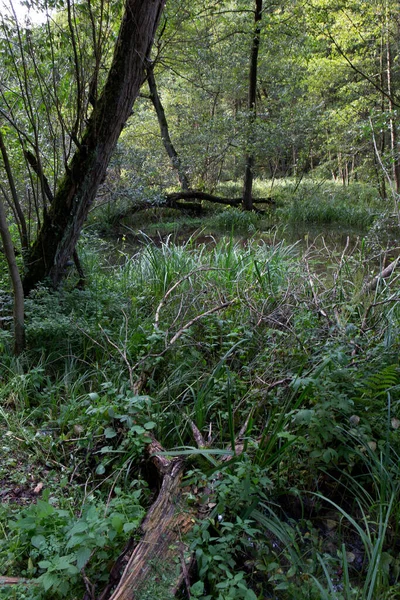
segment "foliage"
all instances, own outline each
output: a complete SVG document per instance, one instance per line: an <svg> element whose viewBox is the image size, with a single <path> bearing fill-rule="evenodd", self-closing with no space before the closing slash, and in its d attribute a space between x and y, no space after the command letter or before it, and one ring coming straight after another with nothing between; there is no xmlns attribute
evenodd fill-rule
<svg viewBox="0 0 400 600"><path fill-rule="evenodd" d="M178 179L160 139L159 126L145 89L125 126L78 246L86 275L86 289L75 289L75 271L67 265L63 286L55 292L44 280L26 299L26 351L18 358L11 354L11 331L0 329L0 478L1 488L0 574L28 579L28 583L0 590L1 598L82 598L88 585L99 596L114 560L130 536L134 535L157 490L143 466L143 453L154 435L170 453L186 457L185 488L200 491L187 499L206 512L187 540L198 561L191 579L191 597L202 599L387 599L399 596L398 531L399 527L400 313L396 273L369 292L365 283L382 268L398 237L398 121L396 110L399 82L398 5L392 1L333 3L321 0L267 6L263 14L258 67L256 113L249 126L246 77L253 34L253 15L248 2L169 1L153 54L155 75L174 144L192 186L231 198L242 196L243 155L254 154L254 195L275 201L262 207L263 214L224 207L214 211L204 202L202 217L182 216L164 206L165 191L175 189ZM32 243L75 151L84 152L81 137L106 79L122 10L120 0L48 4L55 11L40 25L18 23L5 13L1 18L0 125L12 169L10 179L2 153L0 190L10 208L8 217L20 269L27 258L23 227ZM172 571L155 563L142 599L167 597ZM341 226L347 239L342 247L312 240L310 223L321 233L325 225ZM6 263L0 253L1 309L10 312ZM286 246L275 228L287 225L305 245ZM364 232L370 227L366 241L351 241L348 228ZM209 447L195 448L193 423ZM96 235L118 233L118 241L105 242Z"/></svg>
<svg viewBox="0 0 400 600"><path fill-rule="evenodd" d="M101 500L92 495L83 506L78 518L69 510L59 506L67 505L66 498L49 497L48 493L36 503L22 510L17 517L8 521L7 554L3 569L8 570L10 565L19 565L22 574L28 577L34 576L47 597L59 598L75 595L77 586L83 586L80 573L84 569L90 577L100 581L107 576L101 565L117 556L122 539L137 528L143 515L143 510L138 503L141 493L140 489L125 494L116 488L116 495L107 505ZM5 543L2 539L2 549L4 553Z"/></svg>
<svg viewBox="0 0 400 600"><path fill-rule="evenodd" d="M399 322L398 298L389 281L371 296L360 292L360 283L369 273L365 244L336 253L309 248L303 257L294 247L248 239L245 244L231 236L209 245L198 244L195 236L179 247L169 239L159 246L144 237L141 247L128 256L126 246L117 252L91 235L83 239L80 251L87 274L87 289L75 290L73 272L58 293L41 287L27 301L27 351L17 359L7 352L6 335L1 364L1 394L2 464L0 478L8 490L3 509L0 552L3 573L37 579L40 587L21 592L24 596L74 598L75 589L83 590L81 569L99 591L107 574L99 565L113 561L125 538L134 533L149 502L148 486L142 478L141 457L153 434L173 454L174 448L188 457L187 485L210 489L203 501L212 507L209 516L194 529L190 542L197 557L198 572L191 581L193 598L249 598L272 595L283 600L301 592L305 598L386 596L397 580L396 544L398 489ZM211 452L195 450L190 421L194 422L206 440L211 430ZM231 445L233 456L221 463L212 452L226 452ZM39 482L44 482L44 496L38 497L30 490ZM138 393L134 388L145 373L145 388ZM150 577L148 594L163 593L160 587L155 590ZM329 260L329 269L322 277L319 265ZM24 505L14 504L17 485Z"/></svg>

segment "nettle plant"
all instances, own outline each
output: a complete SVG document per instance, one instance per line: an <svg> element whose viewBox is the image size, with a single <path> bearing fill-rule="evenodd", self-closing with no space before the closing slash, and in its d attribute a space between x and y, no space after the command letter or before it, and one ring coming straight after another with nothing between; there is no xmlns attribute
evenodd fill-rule
<svg viewBox="0 0 400 600"><path fill-rule="evenodd" d="M8 559L20 563L21 573L29 577L34 576L44 592L55 598L71 596L71 590L83 588L82 574L83 570L92 582L99 584L107 580L108 574L101 565L116 558L120 550L121 545L137 528L145 512L139 503L142 493L140 488L125 492L116 487L114 496L107 504L93 493L86 500L78 517L71 510L62 508L64 501L47 493L34 504L21 510L17 517L9 520L7 528L11 544L12 555Z"/></svg>

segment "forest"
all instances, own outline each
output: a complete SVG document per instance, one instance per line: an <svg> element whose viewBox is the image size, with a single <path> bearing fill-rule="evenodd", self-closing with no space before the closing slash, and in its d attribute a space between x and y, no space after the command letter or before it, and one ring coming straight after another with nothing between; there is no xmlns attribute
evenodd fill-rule
<svg viewBox="0 0 400 600"><path fill-rule="evenodd" d="M400 598L400 305L398 264L400 255L400 10L392 0L0 0L0 600L395 600Z"/></svg>

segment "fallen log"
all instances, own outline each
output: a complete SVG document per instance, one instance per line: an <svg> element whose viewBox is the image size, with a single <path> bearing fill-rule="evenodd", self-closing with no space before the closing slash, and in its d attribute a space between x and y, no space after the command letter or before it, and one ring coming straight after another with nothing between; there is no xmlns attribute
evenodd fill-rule
<svg viewBox="0 0 400 600"><path fill-rule="evenodd" d="M142 201L138 204L133 205L121 212L114 213L111 219L112 223L116 224L126 217L146 210L166 208L189 211L200 214L203 208L202 204L198 202L187 202L191 200L205 200L209 202L228 206L239 207L242 205L242 198L226 198L199 191L182 191L165 194L157 203L149 201ZM253 204L268 204L275 207L276 203L270 196L265 198L253 198ZM255 208L255 212L262 212ZM179 202L180 199L184 202Z"/></svg>
<svg viewBox="0 0 400 600"><path fill-rule="evenodd" d="M369 282L365 285L364 290L365 294L372 291L375 291L378 285L382 279L386 279L391 276L398 264L400 259L400 256L399 256L393 261Z"/></svg>
<svg viewBox="0 0 400 600"><path fill-rule="evenodd" d="M150 508L141 526L142 538L132 551L132 539L112 568L108 585L96 600L139 600L159 582L159 587L163 585L163 597L173 598L184 583L190 599L190 589L189 571L195 559L183 539L195 524L197 518L206 519L215 505L210 500L212 493L208 488L201 489L201 495L198 489L182 488L181 483L183 472L186 465L184 460L178 457L169 457L160 444L154 439L147 449L150 462L162 479L161 487L156 500ZM248 425L248 418L239 433L234 448L221 458L221 466L234 455L239 456L244 449L243 437ZM193 422L191 425L194 437L200 448L207 448L212 440L206 441ZM187 498L190 492L191 497L201 496L201 502L189 505ZM125 568L121 567L125 561Z"/></svg>
<svg viewBox="0 0 400 600"><path fill-rule="evenodd" d="M195 508L189 508L184 499L181 484L182 476L185 463L181 458L169 458L162 453L164 448L154 439L147 449L149 460L156 469L158 474L162 476L162 484L156 500L148 512L141 526L142 538L136 546L128 559L116 589L111 593L112 581L96 600L139 600L149 586L156 584L158 580L169 588L167 592L172 599L183 582L187 580L187 575L192 558L187 552L187 548L182 539L194 524L196 513ZM180 563L175 563L178 556Z"/></svg>
<svg viewBox="0 0 400 600"><path fill-rule="evenodd" d="M242 198L225 198L204 192L192 190L187 191L183 191L166 194L167 205L173 208L178 200L205 200L214 203L233 206L242 206ZM253 204L265 204L276 205L275 201L272 198L269 197L265 198L253 198Z"/></svg>

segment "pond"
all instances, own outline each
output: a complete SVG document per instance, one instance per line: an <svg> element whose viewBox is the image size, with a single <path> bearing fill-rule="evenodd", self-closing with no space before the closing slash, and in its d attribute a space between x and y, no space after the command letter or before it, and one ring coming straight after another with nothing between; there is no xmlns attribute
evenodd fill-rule
<svg viewBox="0 0 400 600"><path fill-rule="evenodd" d="M296 246L299 254L308 256L318 273L323 272L328 264L337 262L342 254L349 256L359 256L360 250L371 272L378 272L396 257L399 251L400 241L399 227L394 221L378 223L369 229L352 227L337 223L309 223L267 224L260 221L260 228L250 224L247 228L237 227L230 230L222 227L213 218L195 219L182 219L180 215L175 221L170 219L149 223L140 223L142 230L122 223L106 238L116 248L112 258L117 262L121 261L121 253L134 256L149 240L158 246L164 243L188 244L197 246L202 244L213 247L223 238L229 237L233 234L235 242L241 245L246 245L250 239L258 239L272 245L282 242Z"/></svg>

